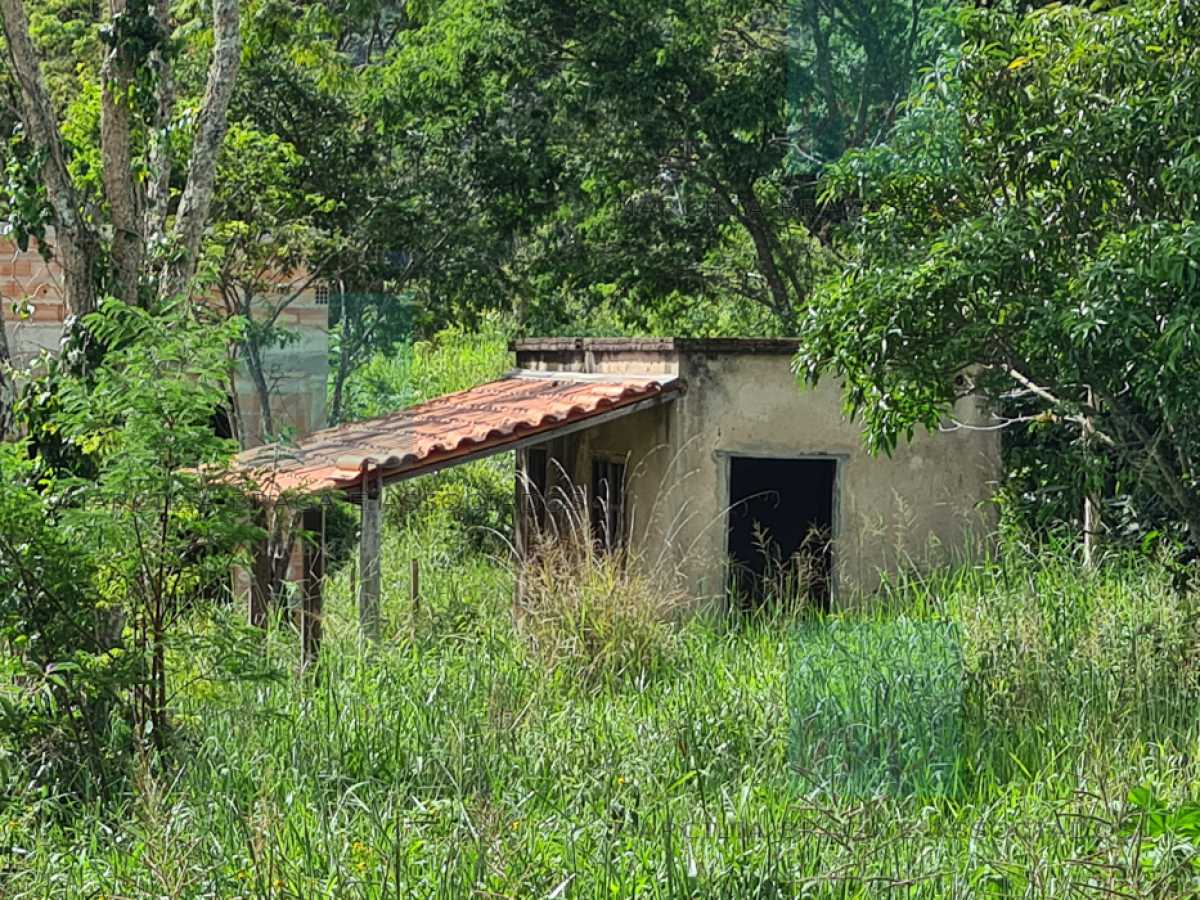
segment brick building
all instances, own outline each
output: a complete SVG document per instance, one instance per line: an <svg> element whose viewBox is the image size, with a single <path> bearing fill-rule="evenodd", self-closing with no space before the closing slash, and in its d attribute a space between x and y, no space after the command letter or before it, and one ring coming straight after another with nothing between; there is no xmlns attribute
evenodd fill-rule
<svg viewBox="0 0 1200 900"><path fill-rule="evenodd" d="M276 430L301 436L326 425L326 381L328 373L328 289L322 285L308 285L279 315L278 324L296 337L283 347L263 350L263 366L269 388ZM0 237L0 314L12 363L19 369L28 367L43 351L58 351L64 317L61 269L55 260L45 261L33 244L27 251L20 250L12 240ZM246 447L260 443L260 415L257 394L244 366L240 365L231 393L231 405L236 404L244 434L238 436ZM280 280L276 296L263 298L262 309L271 308L305 282L303 274Z"/></svg>

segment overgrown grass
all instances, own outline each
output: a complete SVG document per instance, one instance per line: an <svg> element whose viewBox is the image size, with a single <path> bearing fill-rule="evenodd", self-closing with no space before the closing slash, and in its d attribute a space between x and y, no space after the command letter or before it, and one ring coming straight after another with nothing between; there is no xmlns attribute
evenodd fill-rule
<svg viewBox="0 0 1200 900"><path fill-rule="evenodd" d="M1115 559L1087 574L1063 548L1011 546L994 561L932 577L899 579L871 608L824 620L803 617L804 604L784 604L790 612L698 616L676 626L667 622L680 601L661 571L642 576L622 558L595 553L588 537L538 556L519 606L503 544L480 539L512 509L510 459L417 482L392 497L384 562L384 641L364 648L357 638L351 567L338 571L329 587L325 645L319 669L298 677L297 637L288 626L269 630L248 658L232 611L193 623L197 630L234 636L176 656L178 748L168 766L140 766L127 793L87 806L31 788L0 745L0 896L543 897L1164 896L1199 895L1200 786L1196 598L1176 595L1167 571L1143 560ZM395 360L377 360L353 386L371 416L493 377L509 365L501 333L479 339L451 331ZM413 559L419 562L422 591L414 604L409 579Z"/></svg>
<svg viewBox="0 0 1200 900"><path fill-rule="evenodd" d="M319 673L311 677L191 689L180 706L188 748L177 771L142 774L138 790L122 803L49 815L53 799L12 796L0 817L4 896L721 896L875 896L893 889L912 896L1186 896L1200 891L1188 817L1196 799L1200 735L1195 720L1196 617L1191 600L1173 595L1165 574L1146 564L1114 561L1095 574L1083 575L1069 558L1015 551L994 563L892 588L886 614L822 624L768 616L695 618L673 633L669 667L652 678L589 680L582 666L545 665L512 623L512 576L506 567L413 532L389 535L385 565L387 641L368 650L357 643L347 571L332 585L327 644ZM798 723L823 680L837 682L845 713L882 748L899 731L921 745L919 692L893 704L873 704L864 666L895 652L899 617L953 631L961 659L961 741L952 743L954 780L814 781L798 768ZM264 637L263 657L285 674L296 666L295 637L281 629ZM813 672L832 628L857 630L837 671ZM919 685L922 653L890 669L898 684ZM409 601L409 560L421 558L423 591L417 609ZM878 760L869 739L854 752Z"/></svg>

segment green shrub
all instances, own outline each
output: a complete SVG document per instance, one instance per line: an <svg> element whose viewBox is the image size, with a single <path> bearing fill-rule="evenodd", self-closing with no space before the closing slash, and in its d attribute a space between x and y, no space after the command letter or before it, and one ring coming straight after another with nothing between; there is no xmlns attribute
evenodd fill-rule
<svg viewBox="0 0 1200 900"><path fill-rule="evenodd" d="M88 787L88 774L109 772L122 742L112 740L113 717L128 715L128 687L134 679L133 662L121 640L121 610L102 591L103 580L95 556L82 550L54 507L61 498L36 489L35 465L25 444L0 445L0 644L6 651L0 677L0 768L6 755L12 754L25 772L40 772L43 780L65 791ZM9 783L17 773L0 771Z"/></svg>
<svg viewBox="0 0 1200 900"><path fill-rule="evenodd" d="M533 654L548 667L592 685L611 680L642 680L668 668L677 644L677 627L673 620L686 599L682 592L628 564L620 553L581 556L560 548L548 548L522 569L516 621Z"/></svg>
<svg viewBox="0 0 1200 900"><path fill-rule="evenodd" d="M509 542L513 524L514 466L509 453L398 483L390 487L385 494L384 511L388 523L397 529L440 530L464 551L504 557L509 555Z"/></svg>
<svg viewBox="0 0 1200 900"><path fill-rule="evenodd" d="M162 751L168 746L170 704L167 658L180 637L180 623L201 604L214 583L226 578L237 547L257 534L243 500L221 472L232 445L216 437L210 425L213 412L223 400L229 371L227 347L236 337L237 322L214 328L197 323L187 305L150 312L110 300L85 320L87 328L106 349L101 365L82 376L54 363L27 391L39 398L52 397L25 425L31 437L0 450L0 639L10 652L9 682L0 688L0 745L23 759L36 779L58 790L101 788L123 772L127 750ZM52 461L41 454L43 440L55 448Z"/></svg>

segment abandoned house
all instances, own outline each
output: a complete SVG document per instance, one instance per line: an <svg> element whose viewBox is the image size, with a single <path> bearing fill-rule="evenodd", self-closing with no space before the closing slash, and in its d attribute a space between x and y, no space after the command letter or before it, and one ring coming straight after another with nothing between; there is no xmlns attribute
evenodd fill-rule
<svg viewBox="0 0 1200 900"><path fill-rule="evenodd" d="M581 504L595 540L606 549L623 548L631 563L678 576L698 605L713 600L753 603L774 592L800 589L825 606L876 590L882 577L907 565L928 566L974 553L991 531L990 495L1000 466L997 432L977 428L981 413L970 400L961 402L955 418L964 426L918 436L890 457L871 458L863 449L859 428L844 418L836 382L802 390L792 374L793 341L750 339L534 339L515 342L516 370L507 377L379 419L323 430L328 366L328 290L307 283L281 312L280 323L297 335L284 349L268 349L263 357L276 423L297 440L243 451L237 465L254 472L267 507L306 511L305 531L320 530L312 498L330 490L363 504L360 593L368 621L378 597L379 495L384 485L493 454L516 451L516 548L527 554L567 504ZM54 260L0 239L0 294L7 351L18 368L59 343L63 319L60 273ZM312 547L283 549L276 543L272 554L286 554L288 579L304 583L305 608L319 607L320 554ZM257 393L243 366L229 390L244 447L254 448L260 431ZM263 608L275 562L262 565L250 579L252 607ZM284 294L297 284L293 276L279 283Z"/></svg>
<svg viewBox="0 0 1200 900"><path fill-rule="evenodd" d="M328 366L328 292L319 285L304 286L281 312L280 323L298 336L284 349L267 349L264 358L275 421L297 439L254 449L259 431L257 393L243 367L229 389L245 449L236 464L253 473L266 508L304 512L304 531L321 532L314 496L338 491L362 505L360 600L368 628L378 602L379 499L384 485L501 452L515 452L516 549L528 554L556 525L566 505L579 505L598 546L625 551L630 563L677 576L698 605L713 600L753 603L782 590L802 590L825 607L876 590L882 577L910 564L923 568L976 553L992 529L991 492L1000 470L998 433L979 427L983 413L968 399L955 410L956 427L917 436L889 457L871 457L864 451L859 427L844 418L838 383L828 379L814 389L801 388L791 372L794 341L756 339L531 339L514 342L516 369L504 378L379 419L323 430ZM58 345L64 319L57 263L0 240L0 296L7 349L18 367ZM320 619L321 543L281 540L249 577L252 617L261 615L278 571L303 584L302 621ZM280 281L281 292L294 290L295 277Z"/></svg>
<svg viewBox="0 0 1200 900"><path fill-rule="evenodd" d="M1001 467L996 433L965 428L917 437L890 457L870 457L863 448L861 429L844 418L839 384L827 379L811 390L798 385L791 364L797 348L793 341L752 339L583 340L542 339L517 343L517 369L553 378L654 380L659 403L525 448L517 455L523 482L538 486L545 497L556 497L564 479L586 488L596 511L604 510L602 541L633 543L640 558L657 567L679 570L697 601L724 598L728 592L751 603L772 590L803 587L822 604L876 590L881 576L908 564L924 566L953 561L977 550L994 524L989 500ZM520 529L536 528L537 496L523 502ZM980 411L966 401L957 412L961 424L980 424ZM807 585L771 583L788 576L806 581ZM788 571L788 562L803 561L807 572Z"/></svg>
<svg viewBox="0 0 1200 900"><path fill-rule="evenodd" d="M359 595L364 628L378 621L380 500L385 485L501 452L515 452L518 552L528 551L538 530L547 528L555 497L585 496L598 542L630 548L629 563L677 573L698 605L708 600L750 602L771 592L773 578L803 558L806 590L826 606L877 589L882 576L908 565L925 566L968 557L986 541L994 520L989 501L1000 464L997 433L979 428L982 412L969 400L954 411L959 426L917 436L889 457L871 457L863 450L860 429L843 416L839 387L833 380L809 390L798 385L790 367L797 345L789 340L731 339L552 339L515 341L516 370L499 380L387 416L314 433L289 447L270 445L242 453L237 464L254 475L265 503L305 508L305 531L319 532L322 523L311 498L338 490L362 506ZM320 546L309 542L302 618L319 622Z"/></svg>

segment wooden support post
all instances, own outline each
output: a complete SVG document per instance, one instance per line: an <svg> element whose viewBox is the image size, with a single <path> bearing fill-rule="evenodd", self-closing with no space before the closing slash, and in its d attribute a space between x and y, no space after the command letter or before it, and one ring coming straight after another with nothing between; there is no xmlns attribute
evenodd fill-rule
<svg viewBox="0 0 1200 900"><path fill-rule="evenodd" d="M269 537L265 537L260 541L256 542L252 551L252 564L248 594L248 621L253 627L265 628L267 623L272 575L272 562L270 554L271 547ZM269 514L266 509L259 509L256 522L265 529Z"/></svg>
<svg viewBox="0 0 1200 900"><path fill-rule="evenodd" d="M300 622L302 651L301 670L306 670L318 661L322 632L323 600L323 587L325 567L325 500L321 506L308 508L304 511L302 525L304 533L303 546L302 601Z"/></svg>
<svg viewBox="0 0 1200 900"><path fill-rule="evenodd" d="M531 479L529 469L530 454L528 448L517 451L514 455L515 476L514 481L515 492L514 503L514 570L513 597L514 609L518 606L524 595L524 573L529 551L529 534L533 512L531 500Z"/></svg>
<svg viewBox="0 0 1200 900"><path fill-rule="evenodd" d="M359 564L359 614L361 635L371 640L378 640L380 631L381 566L380 561L382 514L382 478L367 471L364 475L362 498Z"/></svg>
<svg viewBox="0 0 1200 900"><path fill-rule="evenodd" d="M1093 492L1089 489L1085 495L1083 517L1084 545L1083 549L1084 567L1089 570L1095 568L1098 552L1097 548L1102 526L1099 502Z"/></svg>
<svg viewBox="0 0 1200 900"><path fill-rule="evenodd" d="M418 559L414 557L411 561L410 576L410 587L411 609L414 616L419 612L420 604L420 586L419 563Z"/></svg>
<svg viewBox="0 0 1200 900"><path fill-rule="evenodd" d="M1084 569L1095 569L1098 553L1098 545L1103 526L1102 522L1100 500L1093 483L1095 467L1090 457L1094 448L1094 426L1090 410L1083 420L1083 432L1085 451L1089 457L1089 464L1085 468L1085 490L1083 516L1083 555ZM1095 409L1094 393L1088 386L1085 396L1085 402L1090 408Z"/></svg>

